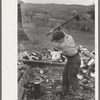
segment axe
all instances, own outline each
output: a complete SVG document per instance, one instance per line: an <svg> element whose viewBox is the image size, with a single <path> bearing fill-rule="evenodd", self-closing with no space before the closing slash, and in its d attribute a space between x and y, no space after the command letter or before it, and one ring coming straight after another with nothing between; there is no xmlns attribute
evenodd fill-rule
<svg viewBox="0 0 100 100"><path fill-rule="evenodd" d="M71 21L75 19L76 21L80 21L81 19L79 15L77 13L75 9L73 12L72 10L72 17L70 18L65 22L59 26L52 30L48 33L45 35L47 36L54 32L54 31L58 30L63 26Z"/></svg>

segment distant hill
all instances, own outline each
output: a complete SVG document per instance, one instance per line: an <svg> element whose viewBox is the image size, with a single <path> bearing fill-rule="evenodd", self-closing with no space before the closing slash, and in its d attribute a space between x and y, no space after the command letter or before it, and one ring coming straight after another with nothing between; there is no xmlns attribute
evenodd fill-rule
<svg viewBox="0 0 100 100"><path fill-rule="evenodd" d="M89 11L87 10L91 7L90 6L78 5L72 5L58 4L51 4L53 3L49 4L37 4L26 3L22 4L22 11L26 12L27 10L29 14L29 12L32 14L38 12L45 12L45 11L53 17L57 17L56 16L58 17L58 15L61 16L62 14L63 17L62 18L64 19L64 16L69 16L72 11L75 10L80 13L87 11Z"/></svg>
<svg viewBox="0 0 100 100"><path fill-rule="evenodd" d="M33 4L29 3L25 3L22 5L22 8L29 10L27 9L34 9L35 8L48 11L56 10L57 11L64 11L68 12L74 10L75 9L80 12L83 11L81 12L86 11L87 11L90 6L78 5L72 5L58 4Z"/></svg>
<svg viewBox="0 0 100 100"><path fill-rule="evenodd" d="M29 50L33 50L34 47L38 48L38 50L42 50L39 48L51 48L52 46L51 41L50 43L51 36L47 37L46 35L50 30L59 25L59 23L56 24L56 21L64 20L66 20L63 18L66 18L70 16L71 11L76 10L80 13L81 12L87 11L90 7L91 6L75 5L66 5L60 4L62 5L58 4L34 4L24 3L20 6L22 6L23 22L23 26L25 30L25 31L27 34L30 41L27 44L25 41L24 45L26 49L27 48ZM85 33L82 25L81 27L81 22L76 22L75 20L71 22L65 26L64 25L65 30L67 31L69 31L70 30L66 30L66 29L70 28L71 27L70 33L73 37L75 40L77 45L82 45L84 47L88 48L90 50L94 50L94 34L90 34L95 32L91 32L85 31ZM41 21L39 19L40 17L42 20L43 16L41 15L45 15L45 11L51 16L50 20L51 26L47 25L45 25L47 26L41 24L41 26L39 26ZM26 12L28 12L28 14L33 14L33 16L32 17L27 15L26 16ZM37 22L36 20L34 21L34 20L37 14L38 15L37 18L38 16L38 20ZM88 25L89 22L84 20L82 21ZM44 21L43 21L43 24L46 22ZM60 19L60 20L57 19L57 17ZM82 30L84 31L79 31ZM93 26L92 28L94 28ZM87 42L88 40L88 44ZM52 23L53 22L55 23ZM67 27L68 25L68 28Z"/></svg>
<svg viewBox="0 0 100 100"><path fill-rule="evenodd" d="M71 13L74 9L75 10L79 13L82 13L88 15L87 12L91 8L91 4L90 6L80 5L73 5L59 4L52 4L54 3L48 4L37 4L27 3L23 3L21 7L22 7L22 13L24 17L24 15L29 16L31 16L31 19L33 15L34 17L36 13L44 14L48 14L51 18L61 20L66 20L64 21L68 20L69 17L72 16ZM69 24L66 26L70 27L72 26L71 24L73 24L74 27L73 28L73 29L84 30L82 31L87 30L92 30L92 32L94 32L94 28L95 27L91 26L91 18L90 21L86 21L82 22L86 25L85 26L80 24L76 25L78 24L74 22L75 23L71 23L70 25Z"/></svg>

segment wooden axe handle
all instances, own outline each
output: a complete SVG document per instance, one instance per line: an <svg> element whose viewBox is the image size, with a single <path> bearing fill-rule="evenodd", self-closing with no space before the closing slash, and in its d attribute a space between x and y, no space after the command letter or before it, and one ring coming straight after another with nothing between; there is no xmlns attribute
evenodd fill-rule
<svg viewBox="0 0 100 100"><path fill-rule="evenodd" d="M54 29L53 32L55 31L66 24L73 20L74 20L75 17L74 16L72 17L62 24ZM50 35L52 32L49 32L46 36Z"/></svg>

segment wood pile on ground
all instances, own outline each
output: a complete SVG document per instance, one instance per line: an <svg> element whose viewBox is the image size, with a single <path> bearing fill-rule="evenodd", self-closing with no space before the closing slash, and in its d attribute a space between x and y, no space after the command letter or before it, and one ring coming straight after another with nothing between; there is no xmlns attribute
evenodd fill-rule
<svg viewBox="0 0 100 100"><path fill-rule="evenodd" d="M38 52L32 53L26 53L24 51L24 55L21 52L19 55L20 57L18 58L23 59L23 57L24 57L24 61L31 61L28 63L24 63L20 61L19 63L18 61L18 100L37 100L35 92L39 92L35 90L35 82L39 82L38 83L40 86L39 91L40 89L40 95L38 95L38 100L76 100L71 94L73 92L70 86L70 94L66 97L65 97L62 99L60 95L56 94L57 92L57 91L61 90L62 74L64 67L65 66L56 66L58 65L52 66L50 63L48 66L44 64L38 65L40 66L33 65L34 60L35 61L40 61L38 60L46 61L47 63L47 59L49 62L50 60L52 57L51 55L50 57L46 56L45 55L45 59L41 57L44 57L44 55L40 56L39 53ZM84 100L95 100L95 57L94 59L95 54L94 52L90 52L87 50L80 47L80 53L82 60L81 66L80 67L79 74L77 76L79 80L80 86L84 95ZM34 57L28 54L37 54L39 55ZM84 54L89 58L87 59L86 59L82 56ZM57 60L59 63L63 63L63 60L62 61L61 61L57 59ZM29 66L29 63L31 63L33 64L31 65ZM67 61L68 60L64 60L66 63Z"/></svg>

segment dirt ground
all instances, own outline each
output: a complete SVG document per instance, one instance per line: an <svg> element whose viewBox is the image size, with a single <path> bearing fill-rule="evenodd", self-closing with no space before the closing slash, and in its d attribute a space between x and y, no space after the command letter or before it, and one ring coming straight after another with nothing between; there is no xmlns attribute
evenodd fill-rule
<svg viewBox="0 0 100 100"><path fill-rule="evenodd" d="M63 97L59 94L56 93L61 90L62 74L64 67L58 67L46 66L43 68L38 68L40 67L32 68L30 78L28 81L30 81L27 83L30 83L38 78L40 81L41 79L40 87L40 91L41 95L40 96L40 100L80 100L75 98L74 97L72 94L66 95L68 96L63 96ZM95 100L95 79L93 77L89 77L88 80L88 82L87 83L83 83L82 80L79 79L80 86L82 91L83 97L84 99L82 100ZM29 98L25 100L35 100L34 97L34 93L30 91L34 91L34 87L32 88L28 88L30 87L26 88L27 91L28 89L28 93L24 94L28 96L26 97ZM71 86L69 89L70 93L73 93L72 88L71 90ZM24 71L19 71L19 76L21 72L22 72ZM25 66L27 65L22 65ZM28 65L27 67L29 67Z"/></svg>

